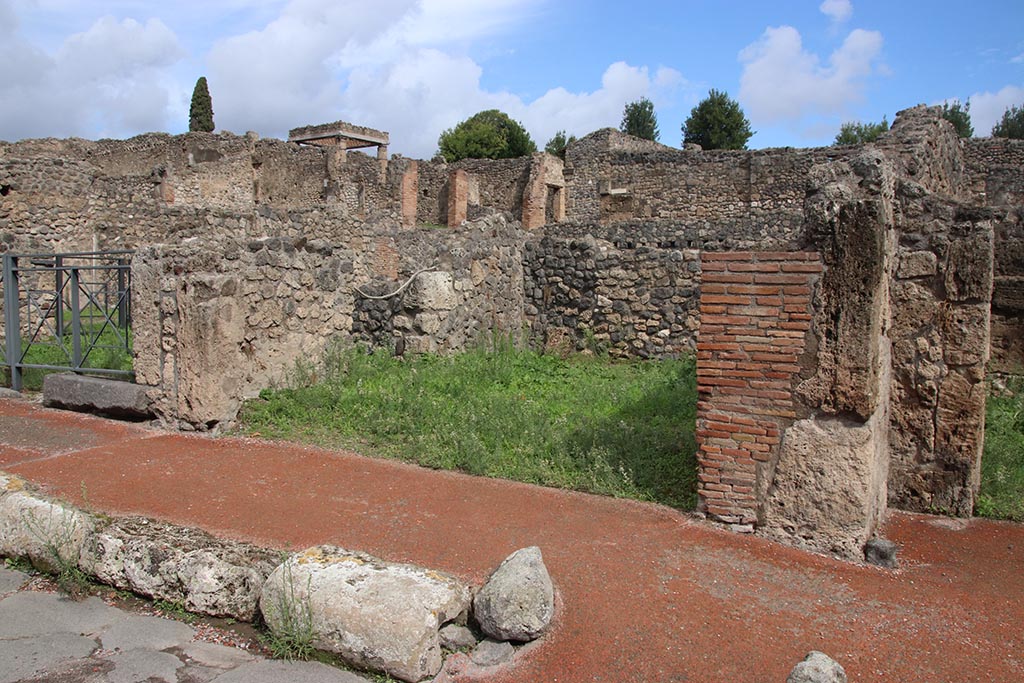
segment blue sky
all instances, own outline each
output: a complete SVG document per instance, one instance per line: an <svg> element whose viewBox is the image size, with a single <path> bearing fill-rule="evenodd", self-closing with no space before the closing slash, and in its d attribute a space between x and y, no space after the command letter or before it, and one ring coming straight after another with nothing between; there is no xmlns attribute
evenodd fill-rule
<svg viewBox="0 0 1024 683"><path fill-rule="evenodd" d="M208 77L218 129L284 138L289 128L341 119L390 131L393 152L421 158L433 155L439 132L482 109L500 108L522 122L541 146L560 128L578 136L620 122L623 105L644 96L655 102L663 144L680 145L680 124L710 88L726 90L743 108L756 132L749 147L829 145L844 120L876 121L917 103L935 104L954 98L970 102L976 135L986 136L1007 106L1024 104L1024 2L983 0L968 4L943 0L688 1L631 3L596 0L245 0L0 0L0 57L6 68L0 83L0 140L50 136L125 137L148 131L184 132L192 88L199 75Z"/></svg>

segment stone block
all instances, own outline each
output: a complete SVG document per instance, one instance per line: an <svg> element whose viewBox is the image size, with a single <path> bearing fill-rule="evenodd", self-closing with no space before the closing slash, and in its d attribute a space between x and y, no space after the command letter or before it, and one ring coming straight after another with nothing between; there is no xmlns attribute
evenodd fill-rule
<svg viewBox="0 0 1024 683"><path fill-rule="evenodd" d="M944 274L944 281L947 297L954 301L963 301L974 300L987 302L991 299L993 268L993 249L991 228L986 231L968 238L954 240L949 243Z"/></svg>
<svg viewBox="0 0 1024 683"><path fill-rule="evenodd" d="M318 546L293 556L275 570L264 586L259 607L270 629L280 631L290 624L308 624L313 634L313 646L337 654L353 666L383 671L393 677L412 682L438 674L442 664L439 628L469 609L471 589L453 577L409 565L389 563L369 555L331 546Z"/></svg>
<svg viewBox="0 0 1024 683"><path fill-rule="evenodd" d="M83 549L79 564L82 570L113 586L153 598L179 602L188 610L213 616L228 617L250 622L255 615L262 584L280 560L276 553L246 544L218 539L202 531L140 518L124 518L91 535Z"/></svg>
<svg viewBox="0 0 1024 683"><path fill-rule="evenodd" d="M887 568L895 568L897 565L896 554L897 556L897 547L895 543L886 539L878 538L873 538L868 540L864 547L864 553L865 561L871 564Z"/></svg>
<svg viewBox="0 0 1024 683"><path fill-rule="evenodd" d="M897 273L897 277L905 279L935 275L937 271L937 258L934 253L926 251L918 251L916 252L905 252L901 254Z"/></svg>
<svg viewBox="0 0 1024 683"><path fill-rule="evenodd" d="M407 307L416 309L437 311L442 310L451 310L457 305L458 299L455 289L453 276L450 272L442 271L430 271L419 273L410 286L405 303Z"/></svg>
<svg viewBox="0 0 1024 683"><path fill-rule="evenodd" d="M148 387L127 382L67 373L46 375L43 382L43 400L45 405L78 411L93 412L114 417L133 419L147 419L153 416L152 404L147 394Z"/></svg>
<svg viewBox="0 0 1024 683"><path fill-rule="evenodd" d="M786 430L772 482L759 517L759 531L770 537L821 552L832 553L850 559L861 560L864 543L871 537L884 512L886 500L888 413L883 410L865 424L841 418L810 418L798 421Z"/></svg>
<svg viewBox="0 0 1024 683"><path fill-rule="evenodd" d="M0 555L11 557L27 557L35 567L43 571L55 573L61 570L61 564L75 565L78 561L86 540L96 527L96 520L90 515L62 503L46 500L28 491L17 489L0 497Z"/></svg>

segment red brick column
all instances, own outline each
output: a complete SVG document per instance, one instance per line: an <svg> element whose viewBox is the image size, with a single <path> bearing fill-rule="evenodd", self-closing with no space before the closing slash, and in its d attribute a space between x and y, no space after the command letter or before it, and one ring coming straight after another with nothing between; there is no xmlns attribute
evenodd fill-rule
<svg viewBox="0 0 1024 683"><path fill-rule="evenodd" d="M402 176L400 188L402 227L413 227L416 223L418 204L418 164L416 160L408 161L408 166Z"/></svg>
<svg viewBox="0 0 1024 683"><path fill-rule="evenodd" d="M753 524L757 521L759 469L777 458L782 430L794 421L796 414L792 395L812 317L812 291L822 267L818 254L801 252L757 252L707 253L702 254L700 311L701 317L697 349L698 404L697 425L699 480L699 506L710 518L732 524Z"/></svg>
<svg viewBox="0 0 1024 683"><path fill-rule="evenodd" d="M459 169L449 173L448 196L447 227L457 227L466 221L468 209L468 175L465 170Z"/></svg>

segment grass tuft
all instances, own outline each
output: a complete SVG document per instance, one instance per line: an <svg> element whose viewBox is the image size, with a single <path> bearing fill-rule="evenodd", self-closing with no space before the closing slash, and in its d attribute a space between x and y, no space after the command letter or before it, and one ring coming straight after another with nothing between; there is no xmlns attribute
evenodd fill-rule
<svg viewBox="0 0 1024 683"><path fill-rule="evenodd" d="M985 517L1024 521L1024 378L1017 377L1009 382L1005 391L991 392L987 401L985 439L981 469L981 487L976 506L976 515Z"/></svg>
<svg viewBox="0 0 1024 683"><path fill-rule="evenodd" d="M264 436L360 450L368 455L396 458L429 467L615 496L653 501L688 510L696 505L695 417L696 397L695 367L692 359L624 363L598 357L577 356L565 359L520 349L500 340L489 347L447 357L425 355L401 359L356 348L332 347L319 367L299 367L289 388L263 391L260 399L247 403L240 416L244 431Z"/></svg>

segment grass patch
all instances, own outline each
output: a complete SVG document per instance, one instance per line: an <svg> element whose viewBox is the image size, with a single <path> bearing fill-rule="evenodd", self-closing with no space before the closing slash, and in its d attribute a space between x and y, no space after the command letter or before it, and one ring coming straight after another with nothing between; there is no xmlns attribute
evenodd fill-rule
<svg viewBox="0 0 1024 683"><path fill-rule="evenodd" d="M982 460L981 487L976 506L976 514L985 517L1024 521L1024 378L1017 378L1008 382L1007 391L991 392L987 402L985 440Z"/></svg>
<svg viewBox="0 0 1024 683"><path fill-rule="evenodd" d="M83 326L82 335L82 353L94 345L82 365L87 368L98 368L131 371L133 366L131 331L117 330L108 325L104 327L98 324L92 327ZM28 339L22 339L22 348L24 355L23 363L28 364L63 366L71 366L72 342L70 333L62 338L48 338L38 339L30 344ZM28 390L40 390L45 375L63 371L34 368L25 368L22 372L23 387ZM10 368L4 367L5 385L10 386ZM127 334L127 349L123 336Z"/></svg>
<svg viewBox="0 0 1024 683"><path fill-rule="evenodd" d="M402 360L360 349L332 347L319 367L299 367L292 388L264 391L259 399L247 403L240 416L243 431L268 437L356 449L368 455L396 458L429 467L661 503L688 510L696 505L695 417L696 397L695 367L692 359L621 363L598 357L559 358L498 343L495 347L448 357L425 355Z"/></svg>

